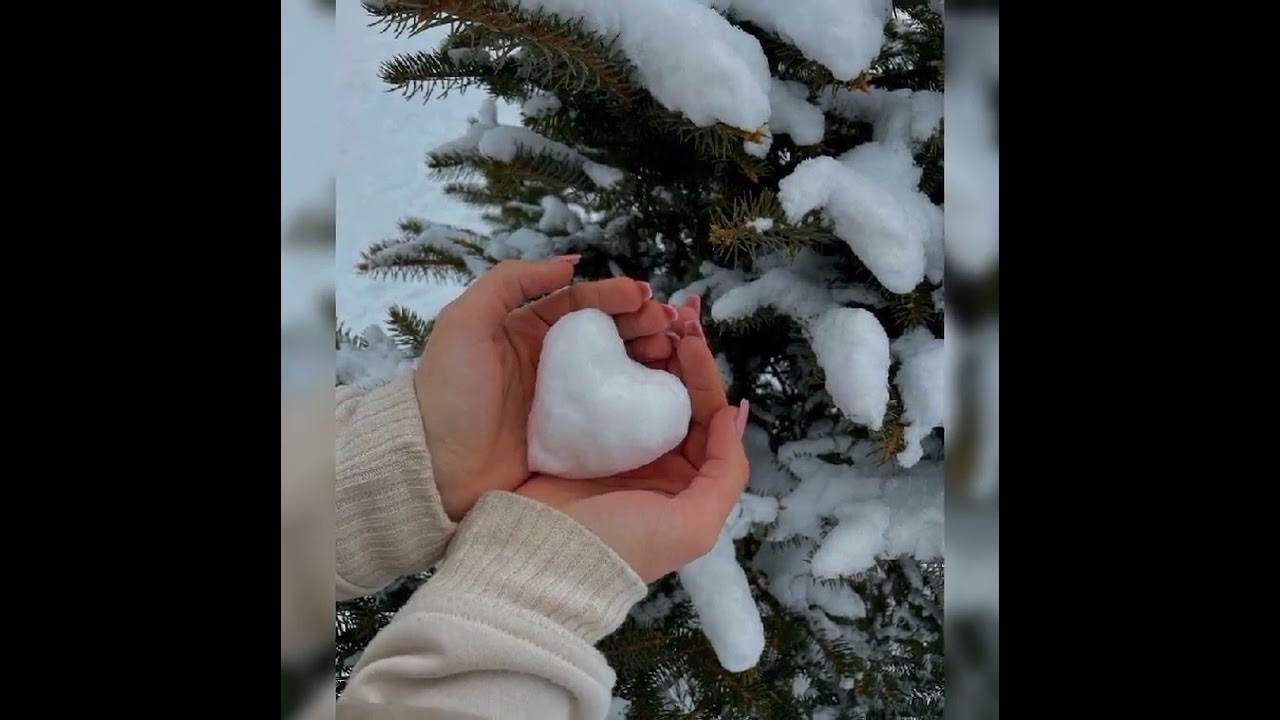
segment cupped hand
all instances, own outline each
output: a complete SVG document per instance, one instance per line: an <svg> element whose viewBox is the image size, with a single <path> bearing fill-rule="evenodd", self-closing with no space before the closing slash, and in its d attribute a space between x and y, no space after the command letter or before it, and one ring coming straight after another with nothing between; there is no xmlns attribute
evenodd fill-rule
<svg viewBox="0 0 1280 720"><path fill-rule="evenodd" d="M536 372L544 335L562 315L592 307L612 316L632 358L642 362L660 361L672 355L672 339L665 332L677 318L677 310L653 301L649 285L622 277L568 286L579 256L565 256L542 261L504 261L480 277L460 296L440 312L415 373L414 382L437 487L447 515L458 521L486 491L515 489L529 477L526 443L527 423L536 381Z"/></svg>
<svg viewBox="0 0 1280 720"><path fill-rule="evenodd" d="M694 299L679 310L680 316L671 327L685 331L667 337L676 343L676 350L662 365L682 380L690 394L692 413L688 434L680 446L643 468L610 477L588 480L535 475L515 491L556 508L591 530L624 559L645 582L651 582L710 551L727 516L746 485L750 472L742 440L749 410L745 399L738 409L728 405L720 375L697 320L698 300Z"/></svg>

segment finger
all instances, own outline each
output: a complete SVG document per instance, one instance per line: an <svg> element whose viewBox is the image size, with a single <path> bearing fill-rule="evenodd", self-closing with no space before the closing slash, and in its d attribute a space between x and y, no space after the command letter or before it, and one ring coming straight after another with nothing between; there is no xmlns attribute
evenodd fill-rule
<svg viewBox="0 0 1280 720"><path fill-rule="evenodd" d="M492 330L510 314L525 302L544 295L567 285L573 277L575 260L558 258L539 262L521 260L503 261L482 275L456 300L442 313L467 319L463 326Z"/></svg>
<svg viewBox="0 0 1280 720"><path fill-rule="evenodd" d="M610 315L617 315L639 311L644 302L651 297L652 292L647 283L641 283L625 277L619 277L599 281L580 283L535 302L520 311L532 313L549 326L568 313L589 308L598 309Z"/></svg>
<svg viewBox="0 0 1280 720"><path fill-rule="evenodd" d="M715 414L710 424L705 460L689 487L672 499L674 513L678 521L676 525L687 542L696 550L707 551L714 542L726 518L748 482L749 476L749 465L742 442L741 420L746 420L747 408L745 404L740 408L725 407Z"/></svg>
<svg viewBox="0 0 1280 720"><path fill-rule="evenodd" d="M665 361L672 355L674 349L671 341L665 334L654 334L626 342L627 354L637 362L646 363Z"/></svg>
<svg viewBox="0 0 1280 720"><path fill-rule="evenodd" d="M651 301L645 301L639 310L635 312L616 315L614 319L620 335L624 340L628 340L661 333L668 327L669 323L679 317L676 309L670 306Z"/></svg>
<svg viewBox="0 0 1280 720"><path fill-rule="evenodd" d="M691 323L677 349L680 369L679 376L684 383L690 395L693 423L705 426L709 424L713 415L728 405L720 373L710 349L702 336L700 327Z"/></svg>
<svg viewBox="0 0 1280 720"><path fill-rule="evenodd" d="M686 302L677 308L677 318L669 324L668 330L682 337L689 321L699 321L699 316L698 312L688 299Z"/></svg>

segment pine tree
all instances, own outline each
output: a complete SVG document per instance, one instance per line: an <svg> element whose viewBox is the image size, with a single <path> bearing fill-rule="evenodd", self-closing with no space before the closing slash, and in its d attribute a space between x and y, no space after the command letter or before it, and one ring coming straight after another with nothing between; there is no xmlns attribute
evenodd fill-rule
<svg viewBox="0 0 1280 720"><path fill-rule="evenodd" d="M501 128L491 104L483 105L462 139L428 151L426 165L454 197L482 207L493 230L485 236L411 217L402 221L397 236L372 244L359 265L362 272L400 280L471 279L504 258L581 252L580 281L620 274L650 282L661 299L701 292L707 339L720 359L731 402L749 398L752 410L752 494L801 508L797 487L833 477L884 484L872 511L852 500L842 507L853 513L883 511L893 524L875 561L819 580L807 567L830 566L842 517L828 512L811 528L796 528L794 515L751 519L735 545L765 627L765 651L754 669L736 675L723 669L675 575L663 579L601 648L619 675L615 694L628 702L627 718L940 717L943 705L942 564L929 542L904 543L894 488L927 487L925 506L912 521L941 511L941 418L928 418L921 348L943 335L939 227L916 275L883 264L855 240L868 227L837 200L805 206L786 178L827 167L831 184L892 181L874 169L896 161L889 148L906 148L911 187L886 189L884 196L908 222L941 222L943 21L925 2L898 2L887 20L880 52L864 71L843 79L751 11L761 3L713 2L729 22L758 42L772 76L821 126L820 139L801 145L795 137L812 134L774 114L769 126L741 128L722 122L699 125L656 99L620 39L595 34L588 23L508 0L392 0L366 6L375 24L404 35L446 26L450 33L438 49L388 58L381 79L415 101L467 90L523 106L523 127ZM339 608L337 671L340 683L363 647L423 577ZM850 323L892 341L894 361L879 379L888 396L872 408L837 375L875 353L848 346L866 340L840 331ZM395 307L387 318L402 361L419 353L432 326L409 308ZM807 596L780 589L778 557L792 557ZM343 330L337 346L359 351L366 341ZM823 165L821 158L841 157L859 147L862 160ZM940 544L940 519L919 532Z"/></svg>

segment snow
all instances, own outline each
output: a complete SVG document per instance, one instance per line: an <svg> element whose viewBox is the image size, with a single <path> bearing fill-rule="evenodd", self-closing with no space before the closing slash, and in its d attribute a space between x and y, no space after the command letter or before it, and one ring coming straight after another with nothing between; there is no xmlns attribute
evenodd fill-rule
<svg viewBox="0 0 1280 720"><path fill-rule="evenodd" d="M940 462L921 462L909 475L891 465L878 465L866 459L876 448L868 441L859 441L847 454L856 459L854 465L833 465L813 456L780 447L779 457L790 456L789 469L802 480L794 491L781 499L778 520L768 539L779 542L797 536L816 539L822 536L822 518L833 517L839 521L822 539L809 566L813 576L818 579L852 575L869 569L876 559L908 555L924 560L943 556L943 476ZM778 571L779 560L775 555L784 551L769 547L774 554L761 561L761 569ZM801 441L810 450L821 450L822 442ZM795 587L775 589L771 573L771 592L798 592ZM799 573L785 581L795 584Z"/></svg>
<svg viewBox="0 0 1280 720"><path fill-rule="evenodd" d="M821 579L853 574L868 569L874 565L877 553L883 549L885 534L889 526L889 509L881 502L873 500L837 510L838 524L826 537L811 560L811 569L815 578Z"/></svg>
<svg viewBox="0 0 1280 720"><path fill-rule="evenodd" d="M790 268L774 268L750 283L732 287L713 303L711 310L711 318L719 322L746 318L765 306L771 306L803 322L808 322L834 305L830 291L810 281Z"/></svg>
<svg viewBox="0 0 1280 720"><path fill-rule="evenodd" d="M550 238L541 232L528 228L521 228L513 232L495 234L486 248L486 253L495 260L514 259L538 260L551 256L553 252L553 246Z"/></svg>
<svg viewBox="0 0 1280 720"><path fill-rule="evenodd" d="M812 683L808 676L802 674L798 674L793 678L792 685L792 693L797 699L802 699L811 692Z"/></svg>
<svg viewBox="0 0 1280 720"><path fill-rule="evenodd" d="M361 390L370 390L386 383L398 376L412 370L416 364L416 360L410 357L377 325L370 325L361 334L366 344L363 348L343 343L337 350L335 356L335 371L337 384L350 386Z"/></svg>
<svg viewBox="0 0 1280 720"><path fill-rule="evenodd" d="M917 328L894 341L891 347L892 354L902 362L894 381L899 388L904 408L903 419L908 423L904 432L905 449L896 457L903 467L911 467L921 460L923 453L921 442L934 428L942 427L947 414L947 371L944 341L933 337L926 328Z"/></svg>
<svg viewBox="0 0 1280 720"><path fill-rule="evenodd" d="M431 150L430 155L436 157L456 153L477 152L485 157L505 163L512 162L519 153L554 155L562 161L579 166L597 186L607 190L623 178L623 174L620 170L589 160L576 150L562 143L549 139L530 129L520 126L500 124L496 121L494 99L487 98L482 102L478 114L468 119L469 127L463 135L438 145Z"/></svg>
<svg viewBox="0 0 1280 720"><path fill-rule="evenodd" d="M555 93L549 92L540 92L533 95L522 104L521 111L522 115L527 118L538 118L556 114L562 107L561 101Z"/></svg>
<svg viewBox="0 0 1280 720"><path fill-rule="evenodd" d="M677 306L681 306L690 295L699 295L703 297L704 303L711 298L742 284L744 280L744 274L740 270L720 267L709 261L703 261L699 270L702 278L690 284L683 289L671 294L668 303Z"/></svg>
<svg viewBox="0 0 1280 720"><path fill-rule="evenodd" d="M570 478L592 478L608 476L645 465L677 446L685 437L691 415L689 395L681 381L667 371L650 369L629 358L612 318L597 309L585 309L567 314L553 325L544 339L528 427L528 457L530 470Z"/></svg>
<svg viewBox="0 0 1280 720"><path fill-rule="evenodd" d="M569 234L579 232L583 227L581 220L559 197L548 195L542 198L540 202L542 213L539 222L538 229L545 233L560 233Z"/></svg>
<svg viewBox="0 0 1280 720"><path fill-rule="evenodd" d="M831 515L833 509L855 500L877 498L881 493L881 478L877 475L852 466L834 465L813 457L802 457L788 464L789 469L802 480L793 492L781 499L776 526L768 535L771 541L783 541L797 535L812 538L821 535L821 519Z"/></svg>
<svg viewBox="0 0 1280 720"><path fill-rule="evenodd" d="M736 540L745 537L754 525L766 525L773 522L777 515L778 509L778 502L776 498L756 495L748 492L742 494L725 521L725 529L732 539Z"/></svg>
<svg viewBox="0 0 1280 720"><path fill-rule="evenodd" d="M734 285L711 305L711 318L718 322L736 320L750 316L766 305L793 317L807 328L817 360L824 370L827 389L836 405L851 420L875 429L880 429L889 398L888 373L891 362L888 339L878 320L865 309L839 307L833 292L824 285L829 274L816 254L805 249L789 265L770 269L754 281ZM866 288L846 288L841 294L842 300L870 298Z"/></svg>
<svg viewBox="0 0 1280 720"><path fill-rule="evenodd" d="M835 234L845 241L882 284L892 292L904 294L912 291L926 274L926 245L942 245L942 211L917 189L920 170L914 166L909 150L901 146L870 142L857 147L837 159L824 156L806 160L780 182L779 199L790 221L798 222L810 211L821 208L834 225ZM931 266L930 270L941 280L941 269Z"/></svg>
<svg viewBox="0 0 1280 720"><path fill-rule="evenodd" d="M624 175L622 170L587 160L583 162L582 169L596 185L602 189L608 189L612 187L623 179Z"/></svg>
<svg viewBox="0 0 1280 720"><path fill-rule="evenodd" d="M763 233L772 230L774 226L774 221L770 218L759 217L749 222L748 225L753 228L756 232Z"/></svg>
<svg viewBox="0 0 1280 720"><path fill-rule="evenodd" d="M704 632L722 666L731 672L741 672L756 666L764 647L763 625L742 566L737 561L732 540L727 532L722 530L717 541L710 552L678 570L681 584L688 593L696 610Z"/></svg>
<svg viewBox="0 0 1280 720"><path fill-rule="evenodd" d="M889 398L887 379L891 362L889 340L878 320L868 310L851 308L835 308L824 313L812 327L812 346L818 362L824 369L826 387L835 405L851 420L876 430L880 429Z"/></svg>
<svg viewBox="0 0 1280 720"><path fill-rule="evenodd" d="M712 0L715 6L730 10L735 17L749 21L767 31L774 32L794 45L808 57L826 66L838 80L852 80L869 67L879 52L883 41L883 28L888 18L889 4L882 0L735 0Z"/></svg>
<svg viewBox="0 0 1280 720"><path fill-rule="evenodd" d="M851 619L866 617L866 606L861 597L848 586L833 587L829 584L817 582L810 572L808 560L816 545L811 539L785 546L774 543L764 545L753 560L753 567L767 575L769 592L782 604L792 610L803 612L816 605L829 615Z"/></svg>
<svg viewBox="0 0 1280 720"><path fill-rule="evenodd" d="M500 125L486 131L481 137L476 147L482 155L501 162L512 162L519 151L534 154L546 153L557 156L566 161L580 164L583 160L582 156L570 147L545 137L527 128L507 125Z"/></svg>
<svg viewBox="0 0 1280 720"><path fill-rule="evenodd" d="M759 495L775 497L789 493L794 485L794 481L778 467L774 454L770 449L768 433L761 427L753 423L749 423L745 431L743 441L750 467L749 492Z"/></svg>
<svg viewBox="0 0 1280 720"><path fill-rule="evenodd" d="M771 82L769 97L772 111L769 122L770 131L774 134L789 134L795 144L803 146L816 144L822 141L824 133L824 118L820 108L808 102L808 89L801 83L793 81L784 81L773 78Z"/></svg>
<svg viewBox="0 0 1280 720"><path fill-rule="evenodd" d="M759 142L753 142L749 140L744 140L743 145L744 151L749 155L762 159L767 157L768 153L772 146L772 135L766 132L764 138Z"/></svg>
<svg viewBox="0 0 1280 720"><path fill-rule="evenodd" d="M530 9L542 9L566 17L582 19L585 27L609 39L616 38L619 48L636 67L636 78L662 106L685 114L697 126L709 126L719 122L747 130L760 129L769 118L769 72L766 58L756 39L737 28L713 10L693 0L654 0L618 3L611 0L518 0L518 5Z"/></svg>
<svg viewBox="0 0 1280 720"><path fill-rule="evenodd" d="M610 705L605 720L626 720L628 711L630 706L630 701L625 699L614 696L611 699Z"/></svg>
<svg viewBox="0 0 1280 720"><path fill-rule="evenodd" d="M482 240L474 233L464 229L438 223L433 223L421 218L407 218L420 224L423 229L414 236L404 238L370 255L366 261L368 268L390 267L401 261L413 259L421 256L426 249L432 248L439 249L462 258L469 272L477 276L487 270L491 264L475 255L472 251L458 244L457 240L478 243Z"/></svg>
<svg viewBox="0 0 1280 720"><path fill-rule="evenodd" d="M487 50L480 48L455 48L447 51L447 54L453 64L461 66L470 65L486 65L490 64L492 60L490 55Z"/></svg>
<svg viewBox="0 0 1280 720"><path fill-rule="evenodd" d="M868 91L830 86L818 94L818 103L822 108L851 120L868 122L873 125L873 141L908 146L928 140L937 130L943 117L944 95L936 91L903 89L891 90L872 88Z"/></svg>

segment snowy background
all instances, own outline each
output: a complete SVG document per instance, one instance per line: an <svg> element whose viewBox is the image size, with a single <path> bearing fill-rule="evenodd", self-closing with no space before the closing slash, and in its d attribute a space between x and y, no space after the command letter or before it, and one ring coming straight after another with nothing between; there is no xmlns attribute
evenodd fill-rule
<svg viewBox="0 0 1280 720"><path fill-rule="evenodd" d="M438 28L413 37L399 37L369 26L369 19L359 2L339 2L337 8L337 199L336 282L338 320L357 333L369 325L384 322L388 307L402 303L428 319L459 293L463 286L422 280L400 282L375 280L357 275L354 269L362 251L371 243L397 234L396 221L408 215L478 231L486 230L478 210L445 195L441 185L430 178L425 161L426 151L462 134L485 96L481 92L457 93L423 102L421 95L409 100L388 88L377 75L380 63L396 54L434 48L448 34L448 28ZM519 125L519 109L499 102L498 121Z"/></svg>

